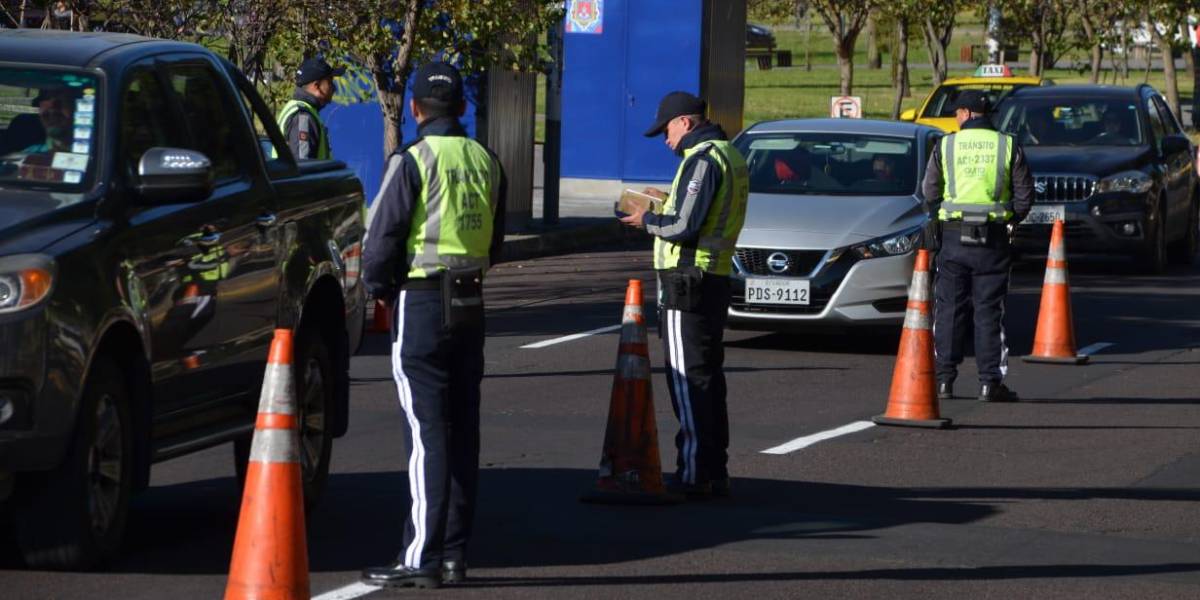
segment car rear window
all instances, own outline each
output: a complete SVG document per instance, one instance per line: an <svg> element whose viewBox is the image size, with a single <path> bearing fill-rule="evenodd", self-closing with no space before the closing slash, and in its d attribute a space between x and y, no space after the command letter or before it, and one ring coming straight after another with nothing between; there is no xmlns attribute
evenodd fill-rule
<svg viewBox="0 0 1200 600"><path fill-rule="evenodd" d="M999 107L992 120L1001 131L1012 135L1024 146L1139 146L1145 143L1144 128L1139 118L1136 103L1127 100L1083 98L1013 98Z"/></svg>
<svg viewBox="0 0 1200 600"><path fill-rule="evenodd" d="M744 135L735 143L746 159L749 168L751 192L760 193L810 195L867 195L892 196L914 194L917 167L914 139L900 137L852 134L808 133Z"/></svg>
<svg viewBox="0 0 1200 600"><path fill-rule="evenodd" d="M99 98L96 78L91 74L69 71L3 67L0 71L0 187L48 188L69 191L80 191L89 181L98 144L96 122Z"/></svg>
<svg viewBox="0 0 1200 600"><path fill-rule="evenodd" d="M1028 86L1023 84L964 84L962 85L943 85L936 89L927 103L921 116L923 118L955 118L956 106L959 95L966 90L984 91L993 106L997 105L1003 98L1016 89Z"/></svg>

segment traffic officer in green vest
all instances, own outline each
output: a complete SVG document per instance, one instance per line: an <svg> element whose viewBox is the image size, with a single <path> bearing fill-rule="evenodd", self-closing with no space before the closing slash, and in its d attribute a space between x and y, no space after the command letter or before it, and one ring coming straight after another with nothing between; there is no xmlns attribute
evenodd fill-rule
<svg viewBox="0 0 1200 600"><path fill-rule="evenodd" d="M980 91L964 91L956 102L956 117L961 131L944 137L930 156L922 187L928 215L940 225L940 248L936 258L934 321L935 362L939 399L951 399L958 366L962 361L968 333L974 328L974 349L980 385L979 401L1016 401L1018 396L1004 385L1008 356L1004 326L1005 301L1009 286L1011 259L1009 226L1022 221L1031 209L1034 192L1033 180L1022 151L1011 136L994 131L988 117L990 108L987 96Z"/></svg>
<svg viewBox="0 0 1200 600"><path fill-rule="evenodd" d="M638 210L620 219L629 226L642 227L655 238L654 259L658 281L659 323L663 334L670 395L681 428L675 438L677 450L677 474L667 482L669 490L695 498L730 495L727 453L729 438L723 344L723 336L730 300L730 279L733 251L744 221L749 190L746 161L730 143L720 126L706 120L706 102L686 92L671 92L661 100L654 123L645 133L646 137L665 136L665 142L682 160L669 193L649 189L645 192L665 200L660 213Z"/></svg>
<svg viewBox="0 0 1200 600"><path fill-rule="evenodd" d="M488 149L469 137L458 119L465 113L462 78L453 66L435 61L417 69L409 108L418 126L418 137L389 158L380 191L372 203L364 254L363 277L372 296L390 301L393 308L392 363L401 408L406 416L409 490L413 501L405 523L402 548L393 564L364 569L362 577L367 584L394 587L433 587L463 580L474 509L480 445L480 386L484 368L484 310L482 298L482 275L497 258L503 241L506 185L500 162Z"/></svg>
<svg viewBox="0 0 1200 600"><path fill-rule="evenodd" d="M285 104L278 114L277 123L287 139L293 154L297 160L315 159L322 160L331 158L328 132L318 112L332 100L336 89L333 78L344 73L344 68L333 69L324 59L313 57L304 61L297 70L295 80L297 86L292 99Z"/></svg>

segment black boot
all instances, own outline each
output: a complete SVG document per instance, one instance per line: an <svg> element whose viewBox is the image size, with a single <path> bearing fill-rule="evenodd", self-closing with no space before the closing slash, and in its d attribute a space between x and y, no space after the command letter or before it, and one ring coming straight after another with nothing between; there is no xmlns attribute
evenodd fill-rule
<svg viewBox="0 0 1200 600"><path fill-rule="evenodd" d="M441 579L443 583L460 583L466 580L466 563L461 560L444 560L441 566Z"/></svg>
<svg viewBox="0 0 1200 600"><path fill-rule="evenodd" d="M937 383L937 396L938 400L949 400L953 399L953 382L943 381Z"/></svg>
<svg viewBox="0 0 1200 600"><path fill-rule="evenodd" d="M981 387L979 401L984 402L1017 402L1019 399L1017 394L1006 387L1003 383L989 384L984 383Z"/></svg>
<svg viewBox="0 0 1200 600"><path fill-rule="evenodd" d="M438 569L418 569L406 566L399 560L387 566L366 568L362 572L361 579L363 583L385 587L402 587L435 588L440 587L442 576Z"/></svg>

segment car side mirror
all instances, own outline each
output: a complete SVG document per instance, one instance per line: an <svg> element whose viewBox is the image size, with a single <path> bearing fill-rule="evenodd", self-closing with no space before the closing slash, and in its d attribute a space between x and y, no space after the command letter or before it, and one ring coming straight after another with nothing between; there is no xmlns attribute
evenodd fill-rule
<svg viewBox="0 0 1200 600"><path fill-rule="evenodd" d="M1185 136L1179 135L1167 135L1161 141L1161 146L1163 154L1170 155L1181 153L1190 153L1190 141Z"/></svg>
<svg viewBox="0 0 1200 600"><path fill-rule="evenodd" d="M138 169L139 182L135 187L138 194L147 201L154 204L165 204L195 202L207 198L211 193L213 186L213 175L211 161L202 153L193 150L162 147L153 147L146 151L139 160Z"/></svg>
<svg viewBox="0 0 1200 600"><path fill-rule="evenodd" d="M901 121L909 121L907 122L915 121L916 117L916 109L908 109L901 113L900 118Z"/></svg>

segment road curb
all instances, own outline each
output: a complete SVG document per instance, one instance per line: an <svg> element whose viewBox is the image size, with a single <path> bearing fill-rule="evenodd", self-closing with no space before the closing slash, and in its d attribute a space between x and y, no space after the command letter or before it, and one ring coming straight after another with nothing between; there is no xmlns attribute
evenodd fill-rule
<svg viewBox="0 0 1200 600"><path fill-rule="evenodd" d="M499 262L510 262L563 254L608 243L618 245L630 242L649 239L647 234L624 225L615 219L598 219L580 219L578 223L565 223L559 226L524 233L508 234L504 242Z"/></svg>

